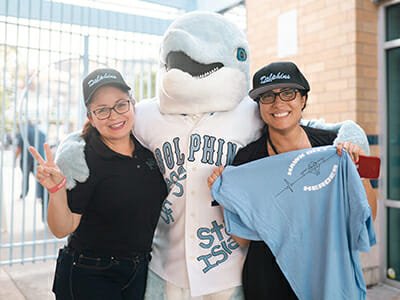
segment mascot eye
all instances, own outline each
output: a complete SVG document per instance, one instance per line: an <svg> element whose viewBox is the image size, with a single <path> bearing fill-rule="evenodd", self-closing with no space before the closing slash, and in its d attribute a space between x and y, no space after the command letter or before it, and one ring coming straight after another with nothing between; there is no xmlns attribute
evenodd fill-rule
<svg viewBox="0 0 400 300"><path fill-rule="evenodd" d="M245 50L242 48L238 48L237 51L237 59L240 61L245 61L247 59L247 55Z"/></svg>

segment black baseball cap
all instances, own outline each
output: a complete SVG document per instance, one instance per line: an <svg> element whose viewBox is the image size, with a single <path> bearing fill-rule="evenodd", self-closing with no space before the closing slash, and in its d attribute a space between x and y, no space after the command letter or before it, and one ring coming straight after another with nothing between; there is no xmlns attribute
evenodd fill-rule
<svg viewBox="0 0 400 300"><path fill-rule="evenodd" d="M252 99L256 100L260 95L270 90L278 88L283 88L287 87L300 89L308 92L310 89L308 82L304 76L295 64L291 62L274 62L262 68L255 73L253 77L253 89L249 91L249 95Z"/></svg>
<svg viewBox="0 0 400 300"><path fill-rule="evenodd" d="M130 90L131 88L127 85L122 76L117 70L109 68L100 68L102 69L97 69L92 72L84 78L82 85L83 85L83 91L84 101L86 106L90 104L92 97L96 91L100 88L104 86L109 86L107 85L115 86L124 90Z"/></svg>

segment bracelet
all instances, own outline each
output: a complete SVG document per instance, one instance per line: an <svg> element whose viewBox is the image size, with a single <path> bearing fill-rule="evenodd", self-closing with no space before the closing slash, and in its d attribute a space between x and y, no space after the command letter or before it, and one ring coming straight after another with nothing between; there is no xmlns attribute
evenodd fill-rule
<svg viewBox="0 0 400 300"><path fill-rule="evenodd" d="M54 193L61 189L61 188L65 186L66 182L67 182L66 177L62 177L64 178L55 186L49 189L48 190L49 193Z"/></svg>

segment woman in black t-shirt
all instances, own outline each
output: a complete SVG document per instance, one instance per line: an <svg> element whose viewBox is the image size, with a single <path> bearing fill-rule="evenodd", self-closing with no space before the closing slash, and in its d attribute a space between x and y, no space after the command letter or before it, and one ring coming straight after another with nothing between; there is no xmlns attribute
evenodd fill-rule
<svg viewBox="0 0 400 300"><path fill-rule="evenodd" d="M336 137L336 133L312 128L300 125L301 112L305 108L309 89L309 84L296 65L290 62L278 62L270 64L256 72L253 78L253 88L248 94L259 104L260 114L266 125L261 138L240 150L236 156L233 165L239 165L262 158L286 152L320 146L331 145ZM298 299L281 271L269 247L262 241L249 241L242 238L233 236L236 241L243 247L249 246L243 270L243 286L246 300L292 300ZM358 146L350 142L338 143L338 154L344 148L348 151L353 161L357 161L359 156L364 154L363 150ZM373 219L376 215L376 197L368 180L363 182L368 198L369 203L372 209ZM217 177L222 173L223 167L221 166L207 179L210 187Z"/></svg>
<svg viewBox="0 0 400 300"><path fill-rule="evenodd" d="M46 162L32 146L30 151L38 162L37 180L49 191L50 197L48 209L48 225L55 236L61 238L69 235L68 245L59 251L53 287L56 299L73 299L77 300L98 299L143 299L144 294L153 235L160 213L162 203L167 193L166 186L152 153L140 145L131 133L134 121L134 102L129 93L130 88L123 79L120 73L113 69L97 69L83 80L83 91L88 119L84 126L82 135L86 143L84 151L86 160L90 173L86 182L77 184L73 189L67 192L64 186L66 181L61 171L55 164L48 145L45 143Z"/></svg>

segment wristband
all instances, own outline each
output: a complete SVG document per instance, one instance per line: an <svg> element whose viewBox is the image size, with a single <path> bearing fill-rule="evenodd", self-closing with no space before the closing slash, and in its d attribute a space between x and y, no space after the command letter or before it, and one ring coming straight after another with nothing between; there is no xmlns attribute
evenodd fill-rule
<svg viewBox="0 0 400 300"><path fill-rule="evenodd" d="M55 186L49 189L48 190L49 193L54 193L61 189L61 188L65 186L66 182L67 182L66 177L62 177L64 178Z"/></svg>

